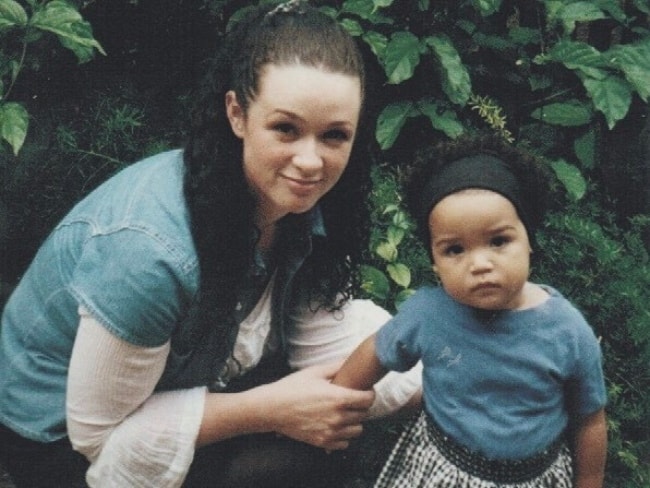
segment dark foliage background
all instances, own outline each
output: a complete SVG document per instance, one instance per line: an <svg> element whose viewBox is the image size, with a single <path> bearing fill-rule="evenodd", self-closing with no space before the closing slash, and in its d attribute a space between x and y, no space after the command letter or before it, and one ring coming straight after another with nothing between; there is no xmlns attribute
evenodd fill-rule
<svg viewBox="0 0 650 488"><path fill-rule="evenodd" d="M431 279L426 255L412 235L412 223L402 207L400 184L415 151L429 143L470 131L492 129L517 144L526 144L548 159L558 177L559 192L554 211L538 237L543 254L534 271L535 279L555 285L580 306L602 340L610 401L608 409L610 434L608 487L650 487L650 195L650 130L648 98L650 83L650 5L647 0L537 0L431 1L425 0L333 0L318 2L358 37L368 61L370 83L367 106L376 122L377 145L369 156L375 165L373 193L368 197L373 213L372 243L363 270L363 293L392 310L421 283ZM47 2L0 0L0 304L11 290L49 230L75 202L114 172L146 155L184 144L189 92L231 19L253 2L221 0L54 0ZM81 32L99 42L105 55L96 46L74 49L61 43L61 35L22 22L16 4L31 18L48 4L80 13L84 20L66 35ZM372 432L387 443L365 453L365 477L371 477L397 427L385 425ZM28 130L18 151L9 142L17 125L1 108L20 103L28 117Z"/></svg>

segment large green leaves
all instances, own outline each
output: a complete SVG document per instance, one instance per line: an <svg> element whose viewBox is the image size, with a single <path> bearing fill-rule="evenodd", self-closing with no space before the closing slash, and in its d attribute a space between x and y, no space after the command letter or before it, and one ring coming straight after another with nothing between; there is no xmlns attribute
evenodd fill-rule
<svg viewBox="0 0 650 488"><path fill-rule="evenodd" d="M558 22L562 24L566 33L571 34L574 30L577 22L585 22L597 20L605 18L605 13L592 1L564 2L566 1L546 1L549 23Z"/></svg>
<svg viewBox="0 0 650 488"><path fill-rule="evenodd" d="M14 26L24 26L28 20L27 14L21 5L13 0L0 0L0 30Z"/></svg>
<svg viewBox="0 0 650 488"><path fill-rule="evenodd" d="M587 187L586 182L579 169L563 160L552 161L551 165L557 177L561 181L570 197L574 200L579 200L584 196Z"/></svg>
<svg viewBox="0 0 650 488"><path fill-rule="evenodd" d="M423 100L416 103L408 101L398 102L391 103L384 108L378 117L376 131L376 139L382 149L388 149L393 146L401 130L408 119L424 115L429 119L433 128L442 132L450 138L455 138L464 132L464 128L462 124L458 119L456 113L452 111L441 107L432 100Z"/></svg>
<svg viewBox="0 0 650 488"><path fill-rule="evenodd" d="M567 127L573 127L585 125L591 121L592 117L592 112L588 105L582 103L577 100L573 100L563 103L552 103L539 108L533 111L531 115L534 118L549 124Z"/></svg>
<svg viewBox="0 0 650 488"><path fill-rule="evenodd" d="M0 35L11 29L10 35L15 37L20 54L13 54L0 53L0 64L3 68L0 72L0 100L7 100L19 74L24 67L28 45L39 39L42 31L50 32L56 36L64 47L72 51L80 62L87 62L93 57L95 49L105 55L103 48L93 37L91 25L85 21L75 7L64 0L54 0L47 2L28 1L31 15L15 0L0 0ZM0 101L0 140L7 141L16 156L24 143L28 126L28 113L22 104ZM6 93L2 77L6 77L10 79Z"/></svg>
<svg viewBox="0 0 650 488"><path fill-rule="evenodd" d="M12 102L0 103L0 138L9 143L12 148L14 155L17 155L24 142L26 136L28 124L28 114L26 110L21 104Z"/></svg>
<svg viewBox="0 0 650 488"><path fill-rule="evenodd" d="M445 36L432 36L426 38L426 44L431 48L439 63L441 71L441 81L443 90L447 96L452 102L462 106L466 104L471 94L471 83L469 74L456 49L450 39Z"/></svg>
<svg viewBox="0 0 650 488"><path fill-rule="evenodd" d="M611 48L605 53L610 64L616 67L623 72L626 79L634 88L642 99L647 102L650 95L650 37L636 44L618 45Z"/></svg>
<svg viewBox="0 0 650 488"><path fill-rule="evenodd" d="M409 117L417 115L414 103L410 102L397 102L388 105L383 109L377 120L376 133L376 139L382 149L387 149L392 147L400 132Z"/></svg>
<svg viewBox="0 0 650 488"><path fill-rule="evenodd" d="M541 64L551 61L561 63L567 68L575 72L580 79L595 108L603 114L610 129L627 115L632 101L632 94L635 90L645 102L648 98L650 90L650 41L646 40L638 44L617 46L604 53L585 43L563 40L552 47L546 55L537 57L535 61Z"/></svg>
<svg viewBox="0 0 650 488"><path fill-rule="evenodd" d="M628 112L632 99L632 94L629 84L622 78L613 75L601 80L599 79L587 78L583 80L583 84L587 90L597 110L603 113L606 119L608 127L612 129L618 121L623 119Z"/></svg>
<svg viewBox="0 0 650 488"><path fill-rule="evenodd" d="M603 78L608 75L604 70L608 67L608 63L603 57L601 53L593 47L585 43L565 40L559 42L553 46L545 56L540 56L535 60L539 63L543 63L548 61L552 61L561 63L567 68L593 78Z"/></svg>
<svg viewBox="0 0 650 488"><path fill-rule="evenodd" d="M85 62L92 58L94 48L101 53L105 54L104 50L98 42L93 38L90 24L84 20L77 10L65 1L61 0L52 0L44 5L41 9L36 10L30 20L29 24L33 27L54 33L65 47L73 51L81 63Z"/></svg>
<svg viewBox="0 0 650 488"><path fill-rule="evenodd" d="M492 14L498 11L501 6L502 0L472 0L472 3L475 9L476 9L480 12L482 16L487 16Z"/></svg>
<svg viewBox="0 0 650 488"><path fill-rule="evenodd" d="M394 33L384 50L383 57L383 63L388 82L391 84L398 84L412 77L415 69L420 61L420 43L418 38L409 32L402 31Z"/></svg>

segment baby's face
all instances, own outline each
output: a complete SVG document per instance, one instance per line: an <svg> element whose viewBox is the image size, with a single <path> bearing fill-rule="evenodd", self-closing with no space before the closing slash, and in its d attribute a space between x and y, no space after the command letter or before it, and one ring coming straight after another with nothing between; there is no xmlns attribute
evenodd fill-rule
<svg viewBox="0 0 650 488"><path fill-rule="evenodd" d="M434 262L434 268L447 292L458 301L472 307L489 310L528 308L524 287L529 277L531 248L526 229L519 217L514 206L508 199L493 191L478 189L468 189L449 195L436 204L429 215L429 225L431 252Z"/></svg>

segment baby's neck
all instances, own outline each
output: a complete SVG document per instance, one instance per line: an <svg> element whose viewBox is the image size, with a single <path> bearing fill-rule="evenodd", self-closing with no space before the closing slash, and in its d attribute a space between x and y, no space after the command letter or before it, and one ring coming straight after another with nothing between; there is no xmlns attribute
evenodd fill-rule
<svg viewBox="0 0 650 488"><path fill-rule="evenodd" d="M530 282L526 282L522 291L522 304L515 309L518 310L523 310L533 308L538 306L545 302L549 297L549 293L545 289L538 285Z"/></svg>

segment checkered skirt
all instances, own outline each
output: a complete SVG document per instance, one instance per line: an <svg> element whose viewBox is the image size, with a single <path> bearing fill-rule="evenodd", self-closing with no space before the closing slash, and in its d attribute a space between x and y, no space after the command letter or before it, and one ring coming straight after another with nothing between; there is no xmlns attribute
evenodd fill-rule
<svg viewBox="0 0 650 488"><path fill-rule="evenodd" d="M460 467L443 454L436 444L436 439L431 434L426 415L423 411L402 433L380 474L373 488L539 488L571 488L573 472L571 456L566 445L562 445L556 457L539 475L527 480L507 483L487 479L469 473Z"/></svg>

